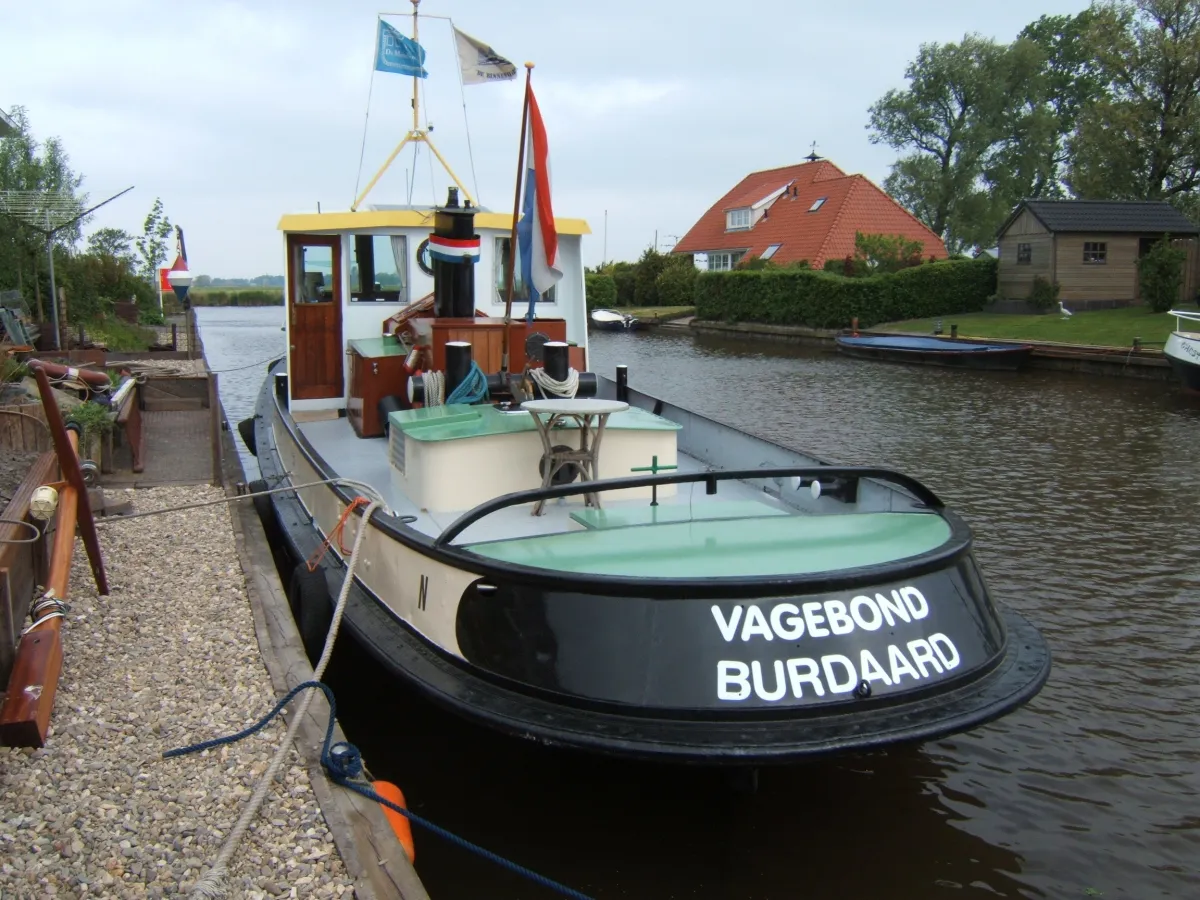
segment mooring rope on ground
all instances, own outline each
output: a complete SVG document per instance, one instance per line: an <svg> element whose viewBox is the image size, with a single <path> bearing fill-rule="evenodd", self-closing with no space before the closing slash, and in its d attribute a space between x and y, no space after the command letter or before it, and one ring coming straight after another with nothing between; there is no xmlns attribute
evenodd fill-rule
<svg viewBox="0 0 1200 900"><path fill-rule="evenodd" d="M536 883L576 900L593 900L589 896L540 874L520 864L499 855L441 827L380 795L366 782L355 780L365 774L361 754L357 747L347 742L332 743L333 733L336 721L336 701L331 688L319 681L311 680L296 686L262 719L238 733L201 742L165 752L163 758L173 758L237 742L262 730L302 691L313 689L320 690L326 698L330 709L320 760L332 781L392 810L425 829L451 842Z"/></svg>
<svg viewBox="0 0 1200 900"><path fill-rule="evenodd" d="M381 504L372 499L367 506L346 565L346 571L321 656L314 668L312 678L293 689L263 719L241 732L164 752L164 758L172 758L235 742L258 732L280 713L293 698L308 688L319 688L325 695L331 707L320 761L334 782L384 805L434 833L499 865L575 900L593 900L587 896L460 837L414 814L376 793L369 785L353 780L363 773L361 754L351 743L331 744L336 717L335 700L331 690L320 681L331 657L351 588L367 529L365 525ZM311 703L312 694L307 692L294 713L283 741L255 790L241 817L228 836L210 870L193 888L193 897L216 898L224 895L223 883L232 856L265 799Z"/></svg>
<svg viewBox="0 0 1200 900"><path fill-rule="evenodd" d="M194 887L193 896L201 898L216 898L224 895L223 882L233 855L265 799L288 751L292 748L295 735L308 710L313 695L309 693L304 696L289 725L283 741L261 779L242 815L228 836L210 870ZM380 506L379 501L371 500L363 514L363 527L359 528L347 565L344 579L334 610L332 620L321 656L313 670L313 681L319 681L329 663L354 578L354 574L367 531L366 523Z"/></svg>
<svg viewBox="0 0 1200 900"><path fill-rule="evenodd" d="M388 506L380 493L372 485L352 479L341 477L264 490L206 501L202 501L107 518L96 522L97 527L116 524L129 520L150 516L223 504L249 499L331 484L355 488L367 494L367 499L375 502L388 515L394 514Z"/></svg>

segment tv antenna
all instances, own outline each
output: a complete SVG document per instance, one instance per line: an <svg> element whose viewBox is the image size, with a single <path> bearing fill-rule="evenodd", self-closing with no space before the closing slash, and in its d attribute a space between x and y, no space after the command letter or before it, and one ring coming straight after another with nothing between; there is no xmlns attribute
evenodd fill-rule
<svg viewBox="0 0 1200 900"><path fill-rule="evenodd" d="M53 332L53 349L59 350L61 343L58 316L58 300L54 269L53 244L55 236L113 200L132 190L132 186L89 208L83 209L79 199L64 191L26 191L14 190L0 191L0 213L31 228L44 236L48 255L51 298L51 317Z"/></svg>

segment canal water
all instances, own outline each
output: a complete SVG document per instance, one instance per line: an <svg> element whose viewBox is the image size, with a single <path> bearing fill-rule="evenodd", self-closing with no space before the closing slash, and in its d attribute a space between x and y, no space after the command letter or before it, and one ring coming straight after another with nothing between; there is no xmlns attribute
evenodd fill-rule
<svg viewBox="0 0 1200 900"><path fill-rule="evenodd" d="M628 364L631 384L741 428L840 463L888 465L919 478L967 518L976 531L978 557L996 597L1030 617L1045 632L1055 656L1050 683L1028 707L968 734L911 748L762 771L757 793L739 792L714 773L594 759L497 737L440 712L401 691L385 689L383 672L354 653L338 653L331 675L345 727L376 776L400 783L413 810L460 835L598 898L758 900L885 897L906 900L945 897L1200 897L1200 467L1200 407L1166 384L1043 373L972 373L852 361L819 348L659 332L594 335L591 356L596 372ZM416 828L417 869L435 900L548 898L554 895ZM234 368L283 352L282 309L204 309L199 316L212 368ZM249 414L264 369L221 375L221 394L231 421Z"/></svg>

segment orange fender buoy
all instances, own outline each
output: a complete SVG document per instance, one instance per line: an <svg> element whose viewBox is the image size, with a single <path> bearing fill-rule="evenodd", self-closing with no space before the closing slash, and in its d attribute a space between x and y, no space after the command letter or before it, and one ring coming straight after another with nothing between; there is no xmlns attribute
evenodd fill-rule
<svg viewBox="0 0 1200 900"><path fill-rule="evenodd" d="M415 849L412 834L411 824L408 818L381 803L380 805L394 832L410 861L415 863ZM393 783L376 780L370 785L378 795L402 808L407 809L405 798L400 788Z"/></svg>

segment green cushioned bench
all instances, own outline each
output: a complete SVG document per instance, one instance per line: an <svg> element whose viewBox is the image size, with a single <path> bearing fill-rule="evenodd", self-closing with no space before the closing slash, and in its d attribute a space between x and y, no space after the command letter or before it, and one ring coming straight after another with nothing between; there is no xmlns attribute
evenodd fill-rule
<svg viewBox="0 0 1200 900"><path fill-rule="evenodd" d="M585 508L571 513L571 519L589 529L599 529L649 525L660 523L700 520L754 518L765 516L778 516L789 515L786 511L758 501L705 501L695 504L681 504L677 503L655 506L648 505L610 509Z"/></svg>
<svg viewBox="0 0 1200 900"><path fill-rule="evenodd" d="M950 527L942 517L929 513L882 512L840 515L791 515L758 517L739 520L718 519L662 523L642 528L600 528L468 544L467 549L487 558L550 570L652 578L661 577L701 578L727 576L760 576L823 572L893 562L937 549L951 537Z"/></svg>

